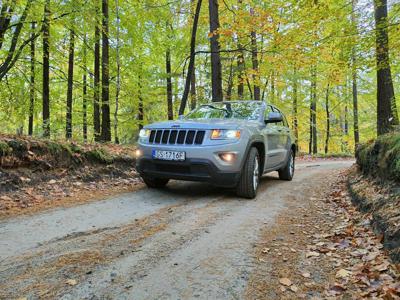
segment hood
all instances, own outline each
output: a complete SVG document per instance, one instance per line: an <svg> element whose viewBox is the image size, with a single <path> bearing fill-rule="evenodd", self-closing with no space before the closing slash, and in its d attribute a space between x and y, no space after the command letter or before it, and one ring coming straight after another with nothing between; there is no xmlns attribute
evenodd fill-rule
<svg viewBox="0 0 400 300"><path fill-rule="evenodd" d="M215 129L238 129L244 126L258 126L260 125L258 121L254 121L235 119L195 119L191 120L180 120L160 122L155 123L145 126L146 129L210 129L208 130Z"/></svg>

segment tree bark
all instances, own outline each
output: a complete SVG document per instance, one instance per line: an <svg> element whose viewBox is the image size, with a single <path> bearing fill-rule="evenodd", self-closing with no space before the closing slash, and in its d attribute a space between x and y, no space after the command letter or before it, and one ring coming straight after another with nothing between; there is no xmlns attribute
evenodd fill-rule
<svg viewBox="0 0 400 300"><path fill-rule="evenodd" d="M330 84L328 83L326 90L325 104L326 112L326 130L325 149L325 154L327 154L329 150L330 129L330 115L329 98L330 88Z"/></svg>
<svg viewBox="0 0 400 300"><path fill-rule="evenodd" d="M231 100L233 87L233 79L234 75L233 70L233 59L231 59L229 71L228 83L227 87L226 96L226 100Z"/></svg>
<svg viewBox="0 0 400 300"><path fill-rule="evenodd" d="M251 34L252 61L253 73L253 85L254 93L253 91L254 99L255 100L260 100L260 95L259 78L258 71L259 73L258 66L258 58L257 41L257 37L256 32L252 29ZM252 7L250 10L250 15L254 17L254 10Z"/></svg>
<svg viewBox="0 0 400 300"><path fill-rule="evenodd" d="M110 115L109 92L109 36L109 13L108 0L102 0L102 103L101 108L102 114L101 135L101 139L103 142L107 142L111 141L111 132Z"/></svg>
<svg viewBox="0 0 400 300"><path fill-rule="evenodd" d="M194 17L191 37L190 50L190 57L188 69L185 83L185 87L180 106L179 111L179 115L183 115L185 110L190 89L191 83L191 79L193 72L194 74L195 58L196 35L197 31L198 25L198 23L201 7L202 0L198 0L196 8Z"/></svg>
<svg viewBox="0 0 400 300"><path fill-rule="evenodd" d="M358 103L357 80L357 71L356 50L355 45L354 43L352 49L351 53L352 69L352 88L353 110L353 118L354 140L355 146L356 148L359 143L359 136L358 113ZM355 10L356 0L352 0L352 9L351 20L354 31L357 33L357 25L356 21Z"/></svg>
<svg viewBox="0 0 400 300"><path fill-rule="evenodd" d="M42 100L43 104L42 106L43 128L43 136L48 138L50 135L50 107L49 74L49 59L50 51L49 53L50 27L50 0L46 0L44 7L43 32L43 83Z"/></svg>
<svg viewBox="0 0 400 300"><path fill-rule="evenodd" d="M138 125L138 129L141 130L143 128L144 114L143 102L142 91L142 79L141 75L139 75L138 80L138 121L139 121Z"/></svg>
<svg viewBox="0 0 400 300"><path fill-rule="evenodd" d="M120 71L121 67L120 58L120 25L119 4L119 0L115 0L116 12L117 25L116 42L116 56L117 70L116 89L115 102L114 123L114 139L116 144L119 144L118 125L118 119L119 101L119 97L121 86Z"/></svg>
<svg viewBox="0 0 400 300"><path fill-rule="evenodd" d="M196 85L196 69L194 65L193 70L193 72L191 76L190 92L191 98L191 105L190 107L192 110L196 108L197 102Z"/></svg>
<svg viewBox="0 0 400 300"><path fill-rule="evenodd" d="M393 125L398 125L399 123L391 73L389 58L388 26L387 11L387 0L374 0L374 8L376 40L376 53L377 75L377 132L379 136L392 130Z"/></svg>
<svg viewBox="0 0 400 300"><path fill-rule="evenodd" d="M96 13L95 19L96 25L95 24L94 59L94 87L93 110L93 116L94 134L94 138L96 142L101 140L100 132L101 134L100 113L100 27L98 17L99 19L100 13L99 4L98 0L94 0Z"/></svg>
<svg viewBox="0 0 400 300"><path fill-rule="evenodd" d="M74 30L70 28L70 40L69 49L68 70L67 89L67 93L66 126L66 139L71 139L72 135L72 103L73 85L74 63L74 41L75 37Z"/></svg>
<svg viewBox="0 0 400 300"><path fill-rule="evenodd" d="M196 105L197 105L196 90L196 67L194 63L193 70L190 80L190 108L191 110L195 109ZM196 0L191 0L191 22L193 23L195 11L194 7L195 1Z"/></svg>
<svg viewBox="0 0 400 300"><path fill-rule="evenodd" d="M316 65L312 66L311 75L311 85L310 118L310 136L309 149L309 153L317 154L318 150L317 145L317 133L316 114L317 110L316 108L317 96L316 92L317 94L316 88L317 82Z"/></svg>
<svg viewBox="0 0 400 300"><path fill-rule="evenodd" d="M210 39L211 59L211 68L212 90L212 101L214 102L223 101L222 78L222 68L220 55L220 51L219 36L218 31L220 26L219 21L218 0L209 0L209 11L210 31L210 35L212 35Z"/></svg>
<svg viewBox="0 0 400 300"><path fill-rule="evenodd" d="M296 148L298 144L298 137L299 139L298 130L298 86L297 73L297 69L295 65L294 67L293 86L293 104L292 111L293 129L296 140Z"/></svg>
<svg viewBox="0 0 400 300"><path fill-rule="evenodd" d="M237 61L237 71L238 69L237 76L238 81L237 86L237 90L238 100L242 100L244 96L244 73L245 67L243 50L238 52ZM238 49L242 49L242 45L241 45L239 37L237 37L237 47ZM238 0L238 8L241 9L242 4L242 0Z"/></svg>
<svg viewBox="0 0 400 300"><path fill-rule="evenodd" d="M28 127L28 134L32 137L33 131L34 110L35 98L35 39L32 39L30 43L30 96L29 116ZM36 23L32 21L31 26L31 38L35 33Z"/></svg>
<svg viewBox="0 0 400 300"><path fill-rule="evenodd" d="M83 123L83 136L84 142L87 142L87 46L86 48L87 38L86 33L84 34L83 47L83 75L82 79L83 85L82 97Z"/></svg>
<svg viewBox="0 0 400 300"><path fill-rule="evenodd" d="M167 86L167 110L168 120L173 120L173 93L172 89L171 70L171 56L170 51L168 48L166 51L166 67L167 83L166 88Z"/></svg>

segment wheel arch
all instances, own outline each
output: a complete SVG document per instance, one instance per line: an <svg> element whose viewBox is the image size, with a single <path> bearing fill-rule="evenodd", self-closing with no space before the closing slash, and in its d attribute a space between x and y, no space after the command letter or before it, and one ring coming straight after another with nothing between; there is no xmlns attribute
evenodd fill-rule
<svg viewBox="0 0 400 300"><path fill-rule="evenodd" d="M260 161L260 168L261 174L264 169L265 163L265 146L264 142L257 140L250 143L250 145L249 149L251 149L253 147L254 147L258 150Z"/></svg>

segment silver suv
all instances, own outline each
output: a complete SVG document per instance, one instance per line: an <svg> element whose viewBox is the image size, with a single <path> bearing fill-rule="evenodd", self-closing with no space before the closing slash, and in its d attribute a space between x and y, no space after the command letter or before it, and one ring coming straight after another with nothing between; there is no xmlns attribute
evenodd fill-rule
<svg viewBox="0 0 400 300"><path fill-rule="evenodd" d="M285 117L278 108L260 101L230 101L228 102L215 102L199 106L188 114L176 121L159 122L145 126L140 132L137 152L137 169L147 186L153 188L164 187L170 179L208 182L221 187L235 188L238 195L247 198L255 198L261 175L272 171L279 171L279 179L288 180L293 178L295 161L296 143Z"/></svg>

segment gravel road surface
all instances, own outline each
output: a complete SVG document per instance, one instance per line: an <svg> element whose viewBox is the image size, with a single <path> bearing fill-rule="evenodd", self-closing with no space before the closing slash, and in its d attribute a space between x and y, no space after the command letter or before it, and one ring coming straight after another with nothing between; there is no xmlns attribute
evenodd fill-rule
<svg viewBox="0 0 400 300"><path fill-rule="evenodd" d="M60 208L30 216L17 217L0 223L0 299L10 299L24 297L28 299L54 298L75 299L242 299L254 266L253 249L258 240L261 229L273 224L276 216L285 212L287 199L302 201L311 197L314 190L326 184L326 177L331 171L343 170L351 166L353 161L327 161L304 162L297 165L293 182L280 181L274 172L262 178L257 198L253 200L240 199L231 191L210 186L202 183L180 182L173 181L164 190L150 190L144 187L138 191L109 199L67 208Z"/></svg>

